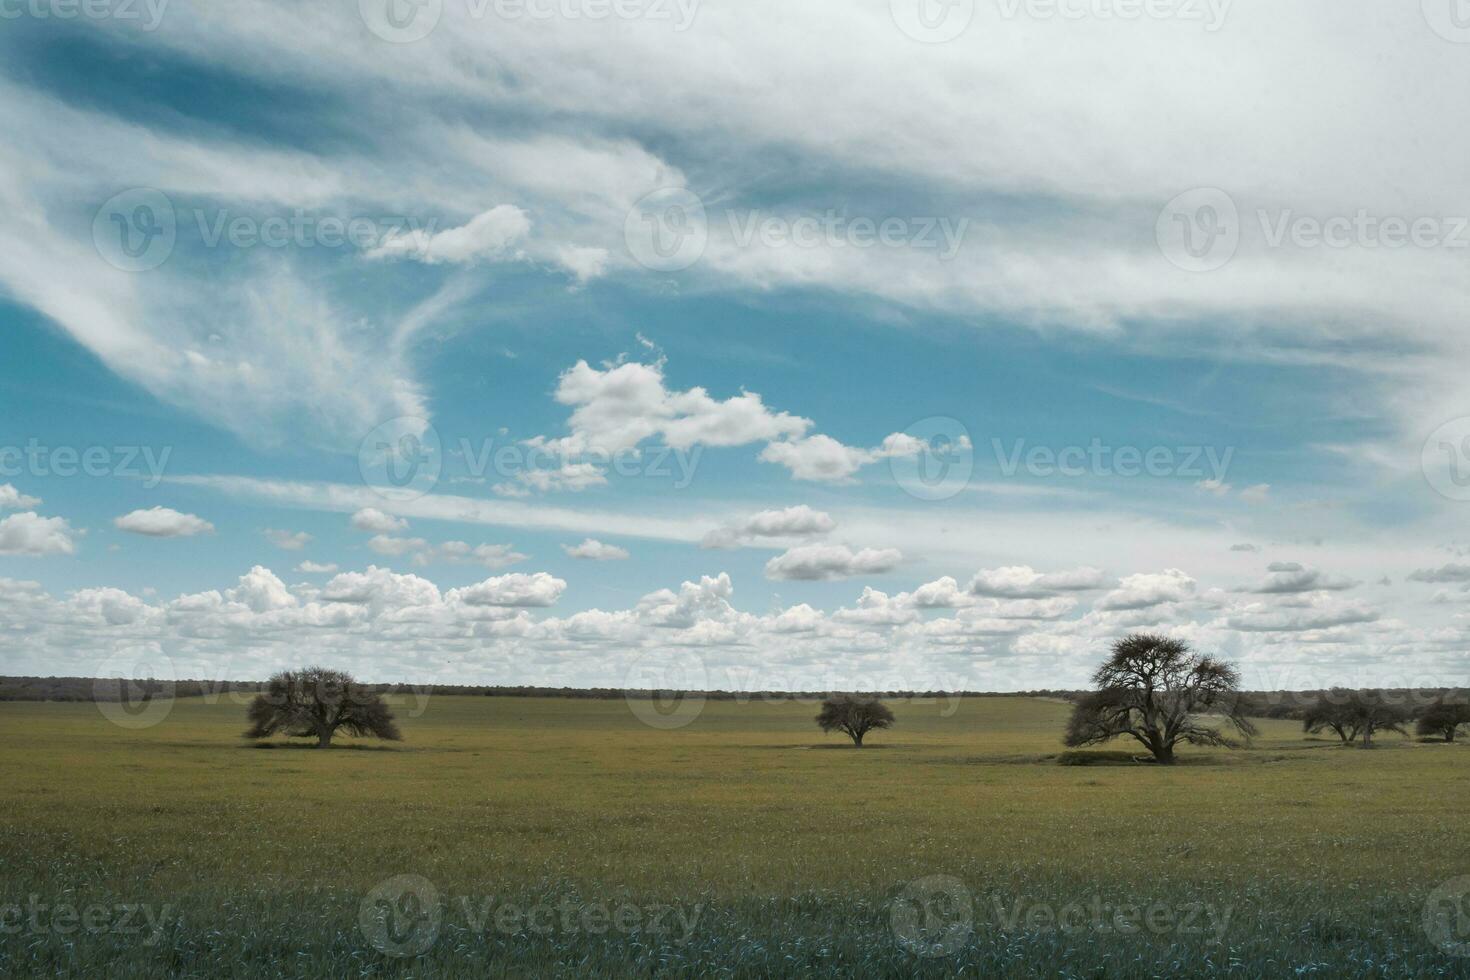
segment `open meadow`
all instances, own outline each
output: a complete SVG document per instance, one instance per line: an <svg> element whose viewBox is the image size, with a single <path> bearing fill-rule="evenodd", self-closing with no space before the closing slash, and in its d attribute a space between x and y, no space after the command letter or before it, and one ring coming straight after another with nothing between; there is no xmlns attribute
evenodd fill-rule
<svg viewBox="0 0 1470 980"><path fill-rule="evenodd" d="M244 708L237 698L179 700L160 724L133 730L110 723L93 704L0 704L0 906L0 976L435 976L824 973L870 976L925 975L1470 975L1456 916L1470 913L1470 830L1470 749L1388 737L1372 752L1302 737L1297 722L1267 722L1249 750L1183 750L1180 765L1058 764L1066 704L1023 697L892 703L898 724L859 749L815 729L813 702L710 702L687 728L663 731L643 724L623 700L441 697L392 699L406 740L392 745L344 738L328 751L243 742Z"/></svg>

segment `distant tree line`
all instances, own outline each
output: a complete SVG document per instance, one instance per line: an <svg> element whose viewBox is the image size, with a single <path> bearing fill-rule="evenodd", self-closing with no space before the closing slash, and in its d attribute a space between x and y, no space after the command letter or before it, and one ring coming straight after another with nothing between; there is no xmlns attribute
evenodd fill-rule
<svg viewBox="0 0 1470 980"><path fill-rule="evenodd" d="M671 693L697 694L710 701L819 701L845 693L891 700L910 700L952 698L1021 697L1075 698L1079 692L1047 689L1013 692L940 691L936 690L895 690L876 692L804 691L730 691L676 692L606 688L545 687L512 685L364 684L360 687L378 694L410 694L443 696L530 697L605 700L664 697ZM129 680L76 677L20 677L0 677L0 701L110 701L148 696L192 697L238 693L254 694L264 690L268 682L217 680Z"/></svg>

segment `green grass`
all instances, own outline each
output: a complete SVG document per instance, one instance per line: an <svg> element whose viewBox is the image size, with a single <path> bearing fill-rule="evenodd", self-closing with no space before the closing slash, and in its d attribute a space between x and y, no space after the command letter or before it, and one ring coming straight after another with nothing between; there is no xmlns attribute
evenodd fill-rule
<svg viewBox="0 0 1470 980"><path fill-rule="evenodd" d="M899 724L857 751L815 729L815 704L711 702L689 728L666 732L643 726L622 701L436 697L416 719L399 707L405 742L393 746L342 739L334 750L249 747L241 703L180 700L163 723L136 732L111 725L93 705L0 703L0 907L39 903L77 907L146 904L160 928L70 930L0 917L0 975L179 976L864 975L1090 976L1231 975L1470 976L1470 960L1442 951L1423 929L1424 904L1436 886L1470 871L1470 749L1387 739L1371 752L1303 738L1290 722L1262 722L1263 735L1245 752L1184 750L1180 766L1058 765L1065 704L1016 698L893 704ZM441 921L421 956L384 956L358 916L376 885L400 875L422 876L436 888ZM1111 928L1112 908L1132 903L1199 927L1123 934ZM620 929L589 933L580 916L604 909L629 916ZM912 924L913 895L929 896L930 930L913 933ZM534 908L541 919L495 927L495 910ZM650 929L658 906L683 914L689 927ZM1069 929L1054 928L1044 917L1069 905ZM939 955L921 956L903 939L936 942Z"/></svg>

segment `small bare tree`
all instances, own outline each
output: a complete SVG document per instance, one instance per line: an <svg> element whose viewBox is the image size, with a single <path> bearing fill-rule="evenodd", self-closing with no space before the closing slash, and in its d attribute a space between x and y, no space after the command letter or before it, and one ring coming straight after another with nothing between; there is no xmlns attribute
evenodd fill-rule
<svg viewBox="0 0 1470 980"><path fill-rule="evenodd" d="M841 731L849 736L858 748L862 748L864 736L873 729L885 729L894 725L895 719L890 709L875 697L866 697L847 695L837 695L824 701L816 722L824 732Z"/></svg>
<svg viewBox="0 0 1470 980"><path fill-rule="evenodd" d="M292 737L316 737L318 748L329 748L336 731L343 730L354 736L369 736L396 741L402 738L391 712L378 693L359 683L348 673L318 667L310 667L297 671L283 671L273 676L268 683L266 692L257 696L247 710L251 726L244 737L261 740L279 732Z"/></svg>
<svg viewBox="0 0 1470 980"><path fill-rule="evenodd" d="M1239 675L1232 665L1192 653L1185 642L1155 634L1132 634L1114 643L1110 657L1092 676L1096 691L1086 694L1076 703L1064 738L1069 748L1098 744L1120 736L1130 736L1146 747L1158 763L1173 764L1176 745L1181 741L1194 745L1236 747L1238 743L1200 717L1215 714L1246 739L1257 731L1244 714L1244 704L1239 693Z"/></svg>

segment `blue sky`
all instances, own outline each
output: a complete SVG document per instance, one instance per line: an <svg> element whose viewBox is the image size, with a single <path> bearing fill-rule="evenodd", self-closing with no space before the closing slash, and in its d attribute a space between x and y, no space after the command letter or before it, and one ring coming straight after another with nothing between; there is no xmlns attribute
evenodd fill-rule
<svg viewBox="0 0 1470 980"><path fill-rule="evenodd" d="M1319 30L1341 5L1229 5L1210 29L1186 14L1132 22L959 3L965 26L952 40L916 37L903 1L803 8L692 4L681 27L661 4L630 5L627 18L516 17L449 0L420 9L434 29L405 42L376 5L155 4L156 24L114 10L62 20L44 3L6 19L0 114L12 137L0 151L0 315L8 355L0 375L0 626L0 672L254 677L307 656L379 679L614 685L649 669L725 687L934 686L1009 689L1081 683L1110 638L1134 628L1163 629L1240 661L1254 686L1463 681L1465 502L1455 466L1470 464L1461 381L1465 181L1448 99L1427 75L1464 73L1466 49L1428 14L1365 11ZM381 486L376 445L441 447L413 496ZM90 476L36 461L35 449L96 455ZM1323 87L1320 67L1371 58L1377 68Z"/></svg>

